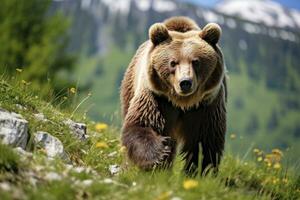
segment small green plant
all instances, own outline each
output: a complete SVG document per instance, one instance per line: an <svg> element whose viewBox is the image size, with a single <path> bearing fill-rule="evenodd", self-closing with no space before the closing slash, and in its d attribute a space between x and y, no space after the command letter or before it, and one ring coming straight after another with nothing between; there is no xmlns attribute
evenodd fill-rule
<svg viewBox="0 0 300 200"><path fill-rule="evenodd" d="M14 172L18 172L20 165L20 161L19 157L11 148L4 144L0 143L0 172L7 172L5 171Z"/></svg>

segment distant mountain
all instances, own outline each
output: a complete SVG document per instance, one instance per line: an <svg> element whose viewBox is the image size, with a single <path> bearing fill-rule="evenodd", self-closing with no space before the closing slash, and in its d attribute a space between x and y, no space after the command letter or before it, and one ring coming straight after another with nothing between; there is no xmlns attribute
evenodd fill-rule
<svg viewBox="0 0 300 200"><path fill-rule="evenodd" d="M224 0L216 5L215 9L220 12L232 16L236 16L242 19L257 23L262 23L268 26L275 27L287 28L296 29L300 29L300 11L293 9L289 9L274 1L268 0L253 0L249 1L239 0Z"/></svg>
<svg viewBox="0 0 300 200"><path fill-rule="evenodd" d="M240 1L225 1L217 5L216 9L211 9L184 2L177 0L55 0L53 4L54 9L61 9L69 15L74 16L74 24L73 28L80 26L73 35L77 34L79 38L88 33L92 35L81 40L76 39L72 45L77 46L73 49L77 49L80 45L84 44L86 40L93 38L97 43L90 43L88 48L92 46L92 53L104 52L108 44L112 39L113 35L103 31L105 26L114 24L118 28L126 28L127 24L133 30L125 30L135 32L139 37L142 35L146 36L145 31L152 23L163 20L168 17L176 15L182 15L189 16L196 20L202 26L209 22L215 22L220 24L223 28L231 30L237 29L253 34L266 35L273 38L277 38L294 42L300 42L300 21L299 12L295 10L289 10L284 8L277 3L270 1L270 6L267 2L254 0L248 1L242 1L244 6L240 6ZM238 12L245 13L245 17L240 17ZM86 26L88 30L81 28ZM83 19L87 23L83 24ZM259 7L258 12L256 7Z"/></svg>

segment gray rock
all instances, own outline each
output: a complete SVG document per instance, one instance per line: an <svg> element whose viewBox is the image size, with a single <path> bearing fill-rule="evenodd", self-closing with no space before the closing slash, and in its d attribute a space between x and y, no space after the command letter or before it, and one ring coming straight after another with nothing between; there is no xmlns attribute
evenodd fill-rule
<svg viewBox="0 0 300 200"><path fill-rule="evenodd" d="M75 122L70 119L67 120L63 122L67 125L68 125L74 135L81 140L85 140L87 138L86 131L87 129L86 124L82 123Z"/></svg>
<svg viewBox="0 0 300 200"><path fill-rule="evenodd" d="M87 170L85 168L80 166L81 167L74 167L73 170L74 172L79 173L85 172Z"/></svg>
<svg viewBox="0 0 300 200"><path fill-rule="evenodd" d="M114 151L110 153L106 156L110 157L114 157L119 153L116 151Z"/></svg>
<svg viewBox="0 0 300 200"><path fill-rule="evenodd" d="M25 150L20 147L18 147L14 149L21 157L22 158L26 159L33 156L34 155L30 152L25 151Z"/></svg>
<svg viewBox="0 0 300 200"><path fill-rule="evenodd" d="M113 175L118 174L120 171L120 167L118 165L114 164L115 165L110 165L109 168L109 170L112 176Z"/></svg>
<svg viewBox="0 0 300 200"><path fill-rule="evenodd" d="M49 181L60 181L62 178L62 176L55 172L48 172L45 176L44 178Z"/></svg>
<svg viewBox="0 0 300 200"><path fill-rule="evenodd" d="M105 178L103 181L104 183L109 184L113 183L114 181L113 180L109 178Z"/></svg>
<svg viewBox="0 0 300 200"><path fill-rule="evenodd" d="M182 198L178 197L172 197L171 200L182 200Z"/></svg>
<svg viewBox="0 0 300 200"><path fill-rule="evenodd" d="M65 160L68 160L68 158L64 150L64 148L62 142L57 138L46 132L38 131L40 132L35 133L34 138L34 143L39 147L44 148L48 157L52 158L56 157L59 157Z"/></svg>
<svg viewBox="0 0 300 200"><path fill-rule="evenodd" d="M87 187L93 184L93 180L89 179L85 179L87 180L83 180L82 183L83 186L87 186Z"/></svg>
<svg viewBox="0 0 300 200"><path fill-rule="evenodd" d="M34 117L39 121L44 121L45 122L49 120L47 119L46 119L43 113L36 113L38 114L34 114Z"/></svg>
<svg viewBox="0 0 300 200"><path fill-rule="evenodd" d="M0 182L0 189L4 190L5 191L10 191L12 189L11 185L7 182Z"/></svg>
<svg viewBox="0 0 300 200"><path fill-rule="evenodd" d="M16 107L21 110L27 110L27 108L26 107L19 104L15 104Z"/></svg>
<svg viewBox="0 0 300 200"><path fill-rule="evenodd" d="M28 139L28 123L21 115L11 112L9 112L0 108L0 139L2 139L2 142L6 144L10 145L14 147L20 147L24 149L26 147Z"/></svg>
<svg viewBox="0 0 300 200"><path fill-rule="evenodd" d="M29 169L31 170L26 171L28 170L24 171L23 176L24 174L24 178L26 178L31 185L35 187L38 183L40 179L41 181L41 176L39 172L40 171L36 171Z"/></svg>

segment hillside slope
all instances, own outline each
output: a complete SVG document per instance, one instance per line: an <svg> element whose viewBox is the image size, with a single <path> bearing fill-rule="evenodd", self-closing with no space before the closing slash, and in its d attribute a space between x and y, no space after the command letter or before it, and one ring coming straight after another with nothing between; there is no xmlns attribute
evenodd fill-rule
<svg viewBox="0 0 300 200"><path fill-rule="evenodd" d="M80 113L62 111L50 104L56 99L47 102L41 101L39 97L31 94L30 85L26 85L23 81L13 81L17 83L10 84L0 79L0 109L20 114L28 123L28 129L29 137L26 151L18 150L0 143L0 195L2 200L7 199L125 199L170 199L174 200L199 199L300 199L300 174L295 174L293 169L281 166L281 160L284 156L280 150L276 149L267 154L257 149L253 149L254 155L245 155L243 159L235 158L227 152L221 166L218 176L196 177L192 179L184 176L181 171L183 163L177 158L175 165L171 171L161 171L143 172L128 164L124 156L124 148L119 145L119 130L101 123L96 123L88 120ZM37 131L45 131L60 140L63 145L65 154L69 159L55 157L49 158L48 149L35 144ZM84 122L87 126L87 135L83 141L71 134L69 127L62 122L70 118L75 121ZM0 134L6 134L2 128L4 119L0 119ZM36 114L43 114L45 117L36 117ZM249 151L253 151L249 146Z"/></svg>

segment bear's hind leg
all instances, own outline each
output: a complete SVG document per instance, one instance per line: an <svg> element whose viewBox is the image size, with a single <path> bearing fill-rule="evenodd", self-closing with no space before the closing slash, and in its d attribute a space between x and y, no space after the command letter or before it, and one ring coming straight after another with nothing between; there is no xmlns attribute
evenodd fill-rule
<svg viewBox="0 0 300 200"><path fill-rule="evenodd" d="M184 155L185 163L184 170L186 174L186 175L191 176L195 176L198 172L199 154L199 145L196 145L192 147L188 146L190 147L187 146L183 148L182 153Z"/></svg>
<svg viewBox="0 0 300 200"><path fill-rule="evenodd" d="M203 176L204 175L208 174L212 169L214 171L212 171L215 175L218 171L218 167L222 156L223 148L224 148L222 143L220 144L211 145L205 144L202 143L202 153L203 155L201 172Z"/></svg>

